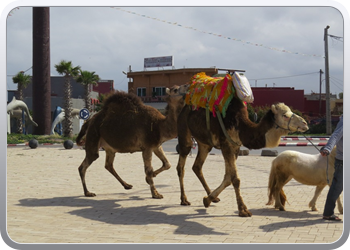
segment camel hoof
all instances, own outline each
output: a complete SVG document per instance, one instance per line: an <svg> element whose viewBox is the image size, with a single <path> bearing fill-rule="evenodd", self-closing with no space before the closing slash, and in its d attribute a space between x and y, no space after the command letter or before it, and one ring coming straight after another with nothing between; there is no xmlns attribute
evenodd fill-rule
<svg viewBox="0 0 350 250"><path fill-rule="evenodd" d="M153 195L152 193L152 198L157 199L161 199L164 197L162 195L158 193L154 193Z"/></svg>
<svg viewBox="0 0 350 250"><path fill-rule="evenodd" d="M94 197L97 195L95 193L87 192L85 194L86 197Z"/></svg>
<svg viewBox="0 0 350 250"><path fill-rule="evenodd" d="M219 198L215 198L212 202L216 203L220 202L220 199Z"/></svg>
<svg viewBox="0 0 350 250"><path fill-rule="evenodd" d="M310 210L314 211L318 211L319 210L315 207L314 207Z"/></svg>
<svg viewBox="0 0 350 250"><path fill-rule="evenodd" d="M284 207L279 207L279 210L282 211L286 211Z"/></svg>
<svg viewBox="0 0 350 250"><path fill-rule="evenodd" d="M122 185L125 187L123 188L127 190L132 189L133 186L129 184Z"/></svg>
<svg viewBox="0 0 350 250"><path fill-rule="evenodd" d="M245 209L246 210L239 211L239 216L242 217L251 217L252 215L252 214L249 210Z"/></svg>
<svg viewBox="0 0 350 250"><path fill-rule="evenodd" d="M186 200L182 201L181 200L181 205L188 206L192 204Z"/></svg>
<svg viewBox="0 0 350 250"><path fill-rule="evenodd" d="M211 202L208 196L207 196L203 198L203 203L206 208L208 208L209 207Z"/></svg>

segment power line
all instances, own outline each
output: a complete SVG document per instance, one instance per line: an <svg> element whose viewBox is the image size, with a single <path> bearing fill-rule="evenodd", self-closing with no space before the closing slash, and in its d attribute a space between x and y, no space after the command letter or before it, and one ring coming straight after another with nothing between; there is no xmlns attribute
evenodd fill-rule
<svg viewBox="0 0 350 250"><path fill-rule="evenodd" d="M341 80L333 76L331 77L343 83L343 80Z"/></svg>
<svg viewBox="0 0 350 250"><path fill-rule="evenodd" d="M327 35L331 38L341 42L343 42L343 37L336 36L334 35L329 35L331 34Z"/></svg>
<svg viewBox="0 0 350 250"><path fill-rule="evenodd" d="M32 65L31 67L24 71L22 71L23 73L24 73L30 70L31 68L32 70ZM16 75L7 75L9 77L14 76ZM21 72L21 71L20 71L20 72Z"/></svg>
<svg viewBox="0 0 350 250"><path fill-rule="evenodd" d="M286 53L305 56L316 57L324 58L324 56L323 55L313 54L307 54L299 52L294 52L287 50L274 47L267 46L263 44L254 42L250 42L243 39L233 37L215 33L215 32L206 31L198 29L194 27L183 25L177 22L171 22L166 20L162 20L155 17L148 16L144 14L140 14L133 11L129 11L118 7L110 7L119 11L120 11L138 16L143 18L147 18L156 21L171 25L172 25L183 28L202 33L210 35L229 40L239 42L245 45L249 45L254 46L259 48L263 48Z"/></svg>
<svg viewBox="0 0 350 250"><path fill-rule="evenodd" d="M343 91L343 85L338 83L335 81L333 80L335 79L330 78L332 79L330 79L332 84L342 91Z"/></svg>

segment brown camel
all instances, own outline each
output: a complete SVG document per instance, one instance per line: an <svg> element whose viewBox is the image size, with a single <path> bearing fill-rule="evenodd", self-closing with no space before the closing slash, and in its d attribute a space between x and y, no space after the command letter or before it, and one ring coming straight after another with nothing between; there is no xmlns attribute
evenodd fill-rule
<svg viewBox="0 0 350 250"><path fill-rule="evenodd" d="M91 197L96 195L88 191L85 181L85 174L87 169L99 156L99 148L103 147L106 153L105 168L122 184L125 189L131 189L132 186L121 179L113 167L113 163L116 152L123 153L131 153L142 150L142 154L146 176L146 181L150 186L151 192L153 198L163 198L163 196L157 192L153 182L153 178L163 171L169 169L171 165L165 156L161 144L166 141L177 137L177 117L184 105L183 95L186 93L188 85L181 86L175 86L166 90L168 95L166 99L168 104L166 108L166 116L162 115L157 109L143 104L139 97L135 95L122 92L117 92L106 99L103 109L86 122L83 126L76 140L78 145L85 145L86 156L79 168L79 172L81 179L85 196ZM151 164L153 151L163 164L163 166L154 172ZM82 138L86 135L86 139Z"/></svg>
<svg viewBox="0 0 350 250"><path fill-rule="evenodd" d="M178 118L179 161L177 167L181 191L181 205L191 205L185 194L183 181L184 175L184 168L187 156L190 152L192 143L191 136L195 138L198 143L198 153L192 169L199 179L208 195L202 199L205 207L209 207L210 203L219 201L218 195L228 186L232 184L235 191L239 212L239 216L246 217L252 215L244 203L240 193L240 181L236 166L236 160L238 156L241 144L250 149L258 149L266 147L274 147L278 146L281 136L287 134L292 131L305 131L309 129L304 119L291 112L290 108L282 103L272 105L271 108L258 124L251 122L248 117L247 109L240 99L234 98L230 102L223 122L230 140L224 135L217 118L210 114L210 132L207 128L206 123L206 111L203 107L196 110L191 110L190 106L186 105L183 109ZM202 173L202 166L208 154L213 147L221 150L225 161L225 173L224 178L220 186L212 192L208 186Z"/></svg>

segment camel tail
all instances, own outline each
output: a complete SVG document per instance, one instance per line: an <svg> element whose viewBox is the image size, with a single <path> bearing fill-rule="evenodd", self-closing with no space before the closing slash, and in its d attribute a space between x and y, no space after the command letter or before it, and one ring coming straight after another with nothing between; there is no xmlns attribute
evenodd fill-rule
<svg viewBox="0 0 350 250"><path fill-rule="evenodd" d="M92 120L90 119L86 121L83 125L76 139L76 142L78 146L83 146L85 143L85 135L89 126L90 121Z"/></svg>

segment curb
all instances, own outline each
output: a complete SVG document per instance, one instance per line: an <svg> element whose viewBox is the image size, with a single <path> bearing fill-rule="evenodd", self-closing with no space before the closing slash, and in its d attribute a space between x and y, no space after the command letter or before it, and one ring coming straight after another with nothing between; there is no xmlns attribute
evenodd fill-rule
<svg viewBox="0 0 350 250"><path fill-rule="evenodd" d="M41 143L43 144L38 144L38 146L44 146L59 145L63 145L63 143ZM29 146L29 143L22 143L18 144L7 144L7 147L16 146ZM75 142L74 145L76 145Z"/></svg>
<svg viewBox="0 0 350 250"><path fill-rule="evenodd" d="M282 142L277 146L325 146L327 142L312 143L308 142L294 142L296 143L290 142ZM44 143L42 144L37 145L40 146L48 146L59 145L63 145L63 143ZM29 146L28 143L23 143L19 144L7 144L7 147L20 146ZM76 143L74 143L74 146L76 146Z"/></svg>
<svg viewBox="0 0 350 250"><path fill-rule="evenodd" d="M327 141L330 139L328 138L321 138L309 137L305 138L305 137L300 138L288 137L281 137L281 141L305 141L309 140L314 141Z"/></svg>
<svg viewBox="0 0 350 250"><path fill-rule="evenodd" d="M328 143L325 142L315 143L314 144L307 142L300 142L298 143L281 143L277 146L324 146Z"/></svg>

